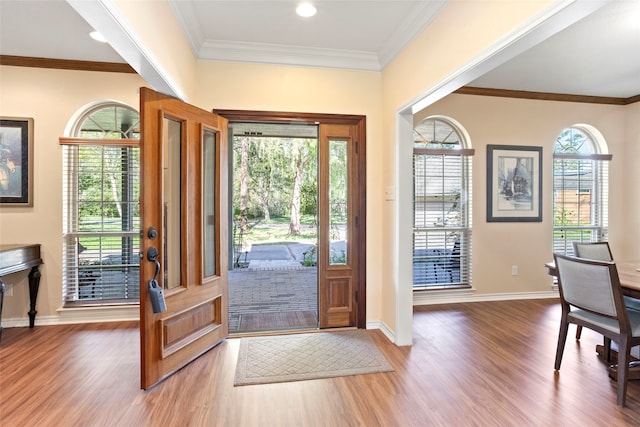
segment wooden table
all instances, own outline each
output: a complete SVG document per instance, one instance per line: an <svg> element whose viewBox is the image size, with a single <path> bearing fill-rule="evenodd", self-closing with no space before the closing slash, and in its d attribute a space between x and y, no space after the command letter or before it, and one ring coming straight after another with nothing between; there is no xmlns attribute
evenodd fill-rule
<svg viewBox="0 0 640 427"><path fill-rule="evenodd" d="M0 321L1 319L5 287L1 277L10 274L24 270L31 269L29 276L30 310L28 313L29 317L29 326L33 329L36 315L36 303L40 279L39 265L43 263L40 253L40 244L31 244L29 245L0 245ZM0 340L2 335L2 328L0 323Z"/></svg>
<svg viewBox="0 0 640 427"><path fill-rule="evenodd" d="M640 299L640 261L616 261L616 265L618 273L619 279L623 294L627 296ZM630 364L629 379L640 379L640 361L632 361ZM548 274L557 277L558 273L554 262L549 262L544 265ZM612 365L609 370L609 374L612 379L617 379L617 365ZM603 358L606 358L604 346L598 345L596 348L597 353ZM617 353L612 349L612 356L617 359Z"/></svg>
<svg viewBox="0 0 640 427"><path fill-rule="evenodd" d="M640 299L640 261L616 261L616 265L622 290L624 295ZM544 265L549 275L557 277L558 275L556 267L554 262L549 262Z"/></svg>

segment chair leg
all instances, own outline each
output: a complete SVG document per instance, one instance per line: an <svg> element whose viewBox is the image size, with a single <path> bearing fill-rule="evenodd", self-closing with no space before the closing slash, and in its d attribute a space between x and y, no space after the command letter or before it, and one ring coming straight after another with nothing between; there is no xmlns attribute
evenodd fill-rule
<svg viewBox="0 0 640 427"><path fill-rule="evenodd" d="M617 402L618 406L623 407L625 406L626 400L627 383L629 372L629 363L630 347L626 339L622 339L619 344L618 355L617 378L618 385L617 388Z"/></svg>
<svg viewBox="0 0 640 427"><path fill-rule="evenodd" d="M562 317L559 334L556 354L555 365L555 370L559 370L561 365L564 349L568 332L568 323L565 316Z"/></svg>
<svg viewBox="0 0 640 427"><path fill-rule="evenodd" d="M605 356L605 360L609 363L611 362L611 339L606 337L604 337L603 349L604 351Z"/></svg>
<svg viewBox="0 0 640 427"><path fill-rule="evenodd" d="M576 334L576 340L580 340L581 336L582 330L583 327L581 325L577 325Z"/></svg>

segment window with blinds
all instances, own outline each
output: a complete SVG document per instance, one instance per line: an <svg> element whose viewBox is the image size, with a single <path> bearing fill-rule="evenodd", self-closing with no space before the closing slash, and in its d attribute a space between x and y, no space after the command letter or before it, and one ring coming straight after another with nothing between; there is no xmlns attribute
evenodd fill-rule
<svg viewBox="0 0 640 427"><path fill-rule="evenodd" d="M413 202L414 219L413 232L413 290L444 289L471 287L471 175L473 150L464 148L464 140L461 133L453 123L443 118L426 118L414 129L413 172L414 191Z"/></svg>
<svg viewBox="0 0 640 427"><path fill-rule="evenodd" d="M608 165L611 155L598 153L600 146L586 129L572 127L564 130L557 138L554 150L553 177L553 204L554 210L553 251L562 254L573 255L572 241L596 242L608 240Z"/></svg>
<svg viewBox="0 0 640 427"><path fill-rule="evenodd" d="M108 105L92 109L79 120L73 138L60 138L63 148L63 297L65 304L89 305L139 302L140 211L139 206L140 175L139 120L138 113L126 106Z"/></svg>

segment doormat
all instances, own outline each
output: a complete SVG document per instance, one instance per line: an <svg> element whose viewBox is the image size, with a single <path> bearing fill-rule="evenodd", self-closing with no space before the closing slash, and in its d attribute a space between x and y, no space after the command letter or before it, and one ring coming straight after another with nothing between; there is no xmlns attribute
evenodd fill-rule
<svg viewBox="0 0 640 427"><path fill-rule="evenodd" d="M314 311L296 311L294 312L258 313L241 314L239 330L244 332L249 331L279 330L286 329L294 329L317 328L318 324L317 318Z"/></svg>
<svg viewBox="0 0 640 427"><path fill-rule="evenodd" d="M241 338L234 385L244 385L296 381L392 371L392 367L370 338L365 330L351 330L353 331L327 332L263 337Z"/></svg>

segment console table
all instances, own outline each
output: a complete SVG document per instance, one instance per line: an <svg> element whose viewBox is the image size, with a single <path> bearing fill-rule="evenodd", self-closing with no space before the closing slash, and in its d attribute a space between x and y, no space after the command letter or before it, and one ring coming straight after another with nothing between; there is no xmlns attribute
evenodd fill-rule
<svg viewBox="0 0 640 427"><path fill-rule="evenodd" d="M43 263L40 254L40 244L32 244L30 245L0 245L0 319L1 321L3 303L5 290L5 285L2 280L2 276L25 270L30 269L29 278L30 310L28 313L29 317L29 327L34 328L36 312L36 303L41 274L39 270L39 265ZM2 335L2 328L0 323L0 340Z"/></svg>

